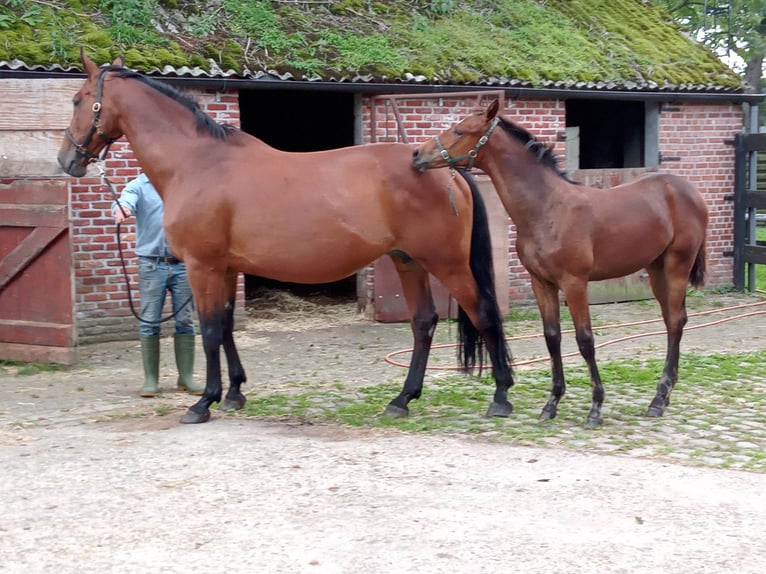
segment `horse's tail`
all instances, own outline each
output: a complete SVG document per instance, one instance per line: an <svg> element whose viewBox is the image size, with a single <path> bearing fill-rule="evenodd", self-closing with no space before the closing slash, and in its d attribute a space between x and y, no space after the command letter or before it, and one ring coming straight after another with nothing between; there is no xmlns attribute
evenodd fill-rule
<svg viewBox="0 0 766 574"><path fill-rule="evenodd" d="M690 274L689 282L693 287L698 288L704 286L706 271L706 239L703 239L702 243L699 249L692 268Z"/></svg>
<svg viewBox="0 0 766 574"><path fill-rule="evenodd" d="M473 201L473 216L470 255L470 268L478 287L479 297L479 320L488 323L498 344L498 359L511 371L511 354L505 338L501 316L495 292L493 263L488 219L485 205L474 179L467 171L458 170L470 187ZM459 306L458 312L459 347L458 358L463 369L468 372L474 369L478 361L480 374L486 354L486 342L463 309ZM502 365L495 365L496 369Z"/></svg>

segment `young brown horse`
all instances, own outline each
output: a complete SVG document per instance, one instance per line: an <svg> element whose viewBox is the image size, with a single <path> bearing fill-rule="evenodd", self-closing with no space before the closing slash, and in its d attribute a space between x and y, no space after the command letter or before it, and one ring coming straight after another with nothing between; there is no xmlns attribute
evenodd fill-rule
<svg viewBox="0 0 766 574"><path fill-rule="evenodd" d="M517 230L517 251L521 261L530 274L534 292L542 317L544 333L552 364L552 392L540 415L542 419L554 418L565 387L560 346L559 290L563 291L573 319L578 347L589 368L592 388L592 405L587 421L588 426L600 425L604 390L596 363L587 296L588 281L625 276L644 267L648 272L653 292L660 305L667 330L667 351L665 365L655 395L648 408L647 416L662 416L677 379L680 343L686 319L685 299L687 284L702 286L705 270L705 247L708 213L702 195L681 177L657 173L610 189L597 189L573 184L559 169L551 149L536 141L526 130L497 115L499 102L495 101L485 110L469 116L432 140L423 143L413 152L413 164L418 169L477 165L489 175Z"/></svg>
<svg viewBox="0 0 766 574"><path fill-rule="evenodd" d="M185 262L199 316L207 367L205 395L185 413L182 423L207 422L212 403L221 401L220 345L224 347L231 385L220 409L239 409L246 403L240 388L246 378L233 339L233 313L238 272L294 283L321 283L344 279L386 253L392 258L400 277L411 318L414 346L410 367L401 393L389 403L385 413L395 416L407 415L409 401L419 397L437 318L429 284L429 272L438 278L457 300L463 366L469 371L486 349L490 356L496 389L487 415L508 416L513 409L506 392L513 385L510 358L495 297L486 212L477 189L469 177L452 181L446 171L420 175L410 164L412 147L404 144L377 144L313 153L284 153L235 128L214 123L193 101L176 90L122 67L122 58L100 69L82 52L86 80L73 99L74 113L57 159L66 172L77 178L85 174L87 164L115 139L125 135L142 167L164 200L166 237L174 254Z"/></svg>

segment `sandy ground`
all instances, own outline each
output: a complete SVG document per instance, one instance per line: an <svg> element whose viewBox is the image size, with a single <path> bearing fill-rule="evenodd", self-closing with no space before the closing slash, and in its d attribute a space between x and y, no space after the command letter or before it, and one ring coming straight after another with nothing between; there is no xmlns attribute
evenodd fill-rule
<svg viewBox="0 0 766 574"><path fill-rule="evenodd" d="M333 426L266 422L218 413L205 425L179 425L178 416L191 398L171 392L153 404L138 398L140 360L136 343L99 344L83 350L81 363L66 371L23 376L14 368L0 369L0 461L4 494L0 522L0 572L207 572L310 573L541 572L716 572L759 573L766 570L766 474L678 465L659 460L485 442L477 440ZM309 325L256 322L237 334L252 392L314 377L318 386L352 378L360 385L402 379L405 371L384 361L385 354L410 345L407 326L375 324L357 317L336 318ZM766 345L766 316L759 314L688 331L683 343L686 351L763 349ZM692 317L690 326L765 310L750 298L729 296L706 299L696 310L737 309ZM598 355L664 354L664 336L629 339L600 349ZM594 310L594 324L656 318L652 305L632 304ZM511 342L518 362L545 354L540 339ZM637 327L603 331L599 342L635 335ZM168 341L163 343L163 384L172 385ZM449 340L455 333L440 325L440 339ZM168 410L138 417L160 404ZM197 372L205 372L200 353Z"/></svg>

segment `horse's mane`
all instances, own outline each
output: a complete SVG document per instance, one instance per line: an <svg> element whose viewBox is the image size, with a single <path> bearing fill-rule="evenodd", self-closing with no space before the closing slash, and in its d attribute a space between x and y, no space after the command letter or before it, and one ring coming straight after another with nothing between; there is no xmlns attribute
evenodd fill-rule
<svg viewBox="0 0 766 574"><path fill-rule="evenodd" d="M508 120L501 117L499 123L505 131L521 143L536 156L539 161L546 167L550 168L560 177L571 183L576 183L569 178L564 169L561 168L558 158L554 154L552 146L548 146L538 140L524 128L515 124Z"/></svg>
<svg viewBox="0 0 766 574"><path fill-rule="evenodd" d="M196 101L189 97L179 90L169 85L158 81L126 68L115 66L108 66L107 69L115 73L118 77L135 79L152 88L179 103L191 111L195 117L198 131L208 133L213 137L217 139L226 140L231 133L236 131L236 127L230 124L223 124L215 122L212 118L203 112Z"/></svg>

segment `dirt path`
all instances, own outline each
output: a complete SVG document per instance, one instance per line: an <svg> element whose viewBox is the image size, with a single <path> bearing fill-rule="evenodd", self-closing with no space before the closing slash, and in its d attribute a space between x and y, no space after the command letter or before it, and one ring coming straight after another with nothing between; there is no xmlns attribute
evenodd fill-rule
<svg viewBox="0 0 766 574"><path fill-rule="evenodd" d="M81 364L67 371L20 375L17 368L0 368L0 454L4 491L0 524L0 572L201 572L318 573L529 572L762 572L766 567L766 474L677 465L648 458L598 455L591 452L497 444L475 440L320 425L271 424L217 413L205 426L178 425L178 417L191 398L173 392L149 403L135 395L140 383L140 351L134 342L101 344L83 349ZM405 371L384 361L386 354L411 345L407 326L377 324L336 313L318 324L251 323L236 336L249 376L249 392L328 387L340 381L362 385L402 380ZM766 315L757 315L687 332L685 352L721 352L766 349ZM647 303L594 308L594 325L656 318L656 308ZM664 354L663 335L610 344L598 351L601 361L611 356ZM692 312L754 303L752 297L712 296L691 304ZM544 343L536 339L511 341L517 362L545 354ZM759 305L692 317L690 326L766 309ZM598 343L661 327L651 325L599 330ZM172 384L170 341L163 341L164 387ZM435 352L434 362L451 365L454 350ZM536 321L516 323L514 333L535 332ZM438 342L450 342L455 332L440 324ZM200 354L197 369L201 377L205 367Z"/></svg>

